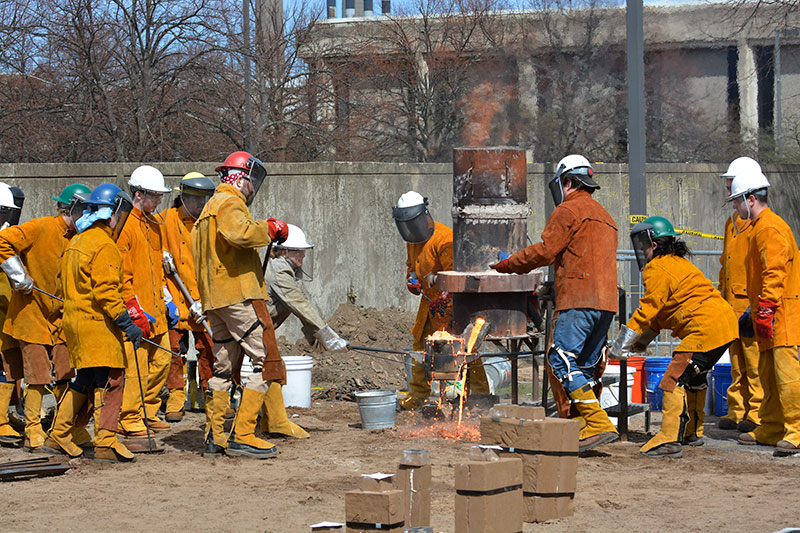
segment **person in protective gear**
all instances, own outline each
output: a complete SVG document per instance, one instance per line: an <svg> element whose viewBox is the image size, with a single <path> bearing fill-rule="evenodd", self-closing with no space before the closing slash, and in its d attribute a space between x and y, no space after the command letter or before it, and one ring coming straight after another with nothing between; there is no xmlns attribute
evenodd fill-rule
<svg viewBox="0 0 800 533"><path fill-rule="evenodd" d="M172 261L170 265L165 264L167 287L180 316L176 326L168 331L171 350L182 355L172 357L166 385L169 392L165 408L165 418L167 422L179 422L184 415L186 381L184 368L191 334L197 351L197 366L201 388L205 394L212 374L214 360L211 337L202 324L202 306L195 276L195 268L191 248L191 229L216 187L212 180L197 172L190 172L184 176L179 185L180 194L176 197L173 207L163 213L163 224L164 246ZM189 302L177 282L176 275L187 289L193 301Z"/></svg>
<svg viewBox="0 0 800 533"><path fill-rule="evenodd" d="M610 357L625 358L631 353L642 352L661 329L671 330L673 336L681 339L681 343L676 347L659 386L663 391L663 417L660 431L639 449L642 454L649 457L683 457L682 441L696 445L701 443L704 405L707 386L707 374L738 335L738 323L732 308L697 267L686 258L690 251L668 220L659 216L651 216L631 229L631 238L637 259L641 259L642 276L645 292L626 326L622 326L618 337L610 349ZM688 425L691 432L685 433Z"/></svg>
<svg viewBox="0 0 800 533"><path fill-rule="evenodd" d="M0 446L19 447L23 442L22 435L12 426L8 412L17 381L23 378L23 364L22 357L17 340L1 331L5 320L12 295L10 281L5 272L0 271L0 357L3 367L3 375L0 379ZM0 183L0 228L4 229L18 223L21 205L17 205L10 187L4 183Z"/></svg>
<svg viewBox="0 0 800 533"><path fill-rule="evenodd" d="M59 403L50 434L45 442L45 450L78 458L83 453L74 437L76 430L82 429L86 421L79 414L84 410L95 411L94 459L109 462L127 462L135 460L132 452L117 439L116 433L123 394L125 360L124 339L137 346L142 338L142 330L133 323L122 297L123 259L113 238L124 226L132 207L130 197L114 184L101 184L92 191L87 201L80 233L71 240L61 260L64 303L63 326L72 365L78 373Z"/></svg>
<svg viewBox="0 0 800 533"><path fill-rule="evenodd" d="M133 204L133 209L117 240L117 244L122 254L124 268L122 290L126 308L132 320L143 332L145 337L157 345L169 349L167 297L166 281L163 266L164 237L162 233L162 223L155 214L165 194L169 192L161 172L152 166L144 165L133 170L129 182ZM129 438L147 438L147 425L151 430L160 431L169 429L170 425L156 416L161 404L159 394L166 381L170 366L170 353L146 342L136 349L132 343L125 343L126 356L125 384L119 424L119 434ZM146 413L141 407L144 402ZM141 399L142 389L145 397Z"/></svg>
<svg viewBox="0 0 800 533"><path fill-rule="evenodd" d="M761 419L760 425L752 431L739 435L739 444L760 444L775 446L775 456L787 456L800 452L800 362L797 357L800 343L800 271L798 249L792 230L768 205L769 182L761 172L742 172L733 179L729 199L740 218L751 220L752 226L746 263L747 289L753 324L760 352L759 363L759 375L764 393L759 415Z"/></svg>
<svg viewBox="0 0 800 533"><path fill-rule="evenodd" d="M69 185L63 189L60 195L52 197L52 200L56 201L59 214L63 216L72 230L76 232L75 221L82 216L84 208L86 208L85 199L91 195L91 190L88 186L77 183Z"/></svg>
<svg viewBox="0 0 800 533"><path fill-rule="evenodd" d="M428 200L416 191L408 191L400 197L396 206L392 208L392 214L399 232L406 244L407 252L406 287L412 294L421 296L415 323L412 329L414 351L425 351L425 338L438 330L447 329L452 319L452 305L436 285L436 276L439 271L453 270L453 232L449 227L434 221L428 210ZM426 380L424 367L414 360L410 385L410 393L398 401L399 408L407 410L416 410L423 405L431 393L430 383ZM489 394L488 382L481 361L477 360L469 364L468 381L470 393ZM431 302L441 302L440 312L431 312Z"/></svg>
<svg viewBox="0 0 800 533"><path fill-rule="evenodd" d="M592 167L584 156L572 154L562 159L549 185L556 207L547 221L540 242L515 253L490 267L502 273L526 273L538 267L554 264L555 268L555 309L557 313L553 335L553 344L549 349L547 357L553 391L561 417L581 418L579 450L584 451L618 439L618 432L599 403L600 382L605 366L604 348L608 331L617 309L617 280L616 265L617 227L611 216L591 195L601 187L594 181Z"/></svg>
<svg viewBox="0 0 800 533"><path fill-rule="evenodd" d="M340 337L324 320L310 302L300 285L300 280L309 279L313 276L310 254L315 245L307 241L305 232L296 225L288 224L288 237L286 241L274 247L268 264L265 278L269 295L267 304L275 329L279 328L289 316L294 315L302 322L302 331L310 345L318 342L325 350L340 351L347 349L348 342ZM308 434L304 429L288 420L284 405L281 385L273 381L268 391L262 411L261 428L264 433L273 433L300 438L308 438Z"/></svg>
<svg viewBox="0 0 800 533"><path fill-rule="evenodd" d="M763 390L758 372L759 348L755 335L746 330L752 330L749 314L749 301L746 289L747 280L745 264L748 251L748 246L753 225L750 219L741 219L733 210L725 225L723 253L720 258L719 289L723 296L733 308L736 315L745 325L744 329L740 327L740 335L729 348L731 364L732 383L727 391L728 413L719 419L718 425L720 429L735 430L745 433L754 430L760 422L759 411L763 397ZM750 172L761 173L761 167L756 161L748 157L740 157L731 162L726 172L721 175L725 183L727 195L731 195L731 183L737 175Z"/></svg>
<svg viewBox="0 0 800 533"><path fill-rule="evenodd" d="M238 152L228 157L225 163L218 168L222 182L206 205L192 230L192 250L202 308L213 332L214 369L205 403L207 420L204 457L223 454L263 459L276 456L278 447L254 435L258 415L270 386L274 382L286 384L286 369L279 353L273 325L266 303L268 296L258 248L284 242L288 236L287 223L280 221L254 220L247 206L248 196L252 199L255 187L250 176L266 176L266 170L261 162L250 155L242 165L250 170L230 173L233 156L243 152ZM223 427L233 375L239 371L244 355L250 358L254 370L243 389L230 440Z"/></svg>
<svg viewBox="0 0 800 533"><path fill-rule="evenodd" d="M61 326L62 302L34 289L36 287L54 295L59 285L60 260L69 241L75 233L70 214L60 208L57 215L35 219L0 231L0 266L10 280L13 291L2 331L19 342L22 358L25 383L25 448L31 451L41 451L46 436L41 423L41 411L43 398L51 384L57 403L61 400L70 380L75 374L70 365L69 356ZM56 200L60 205L67 196L71 205L75 193L87 188L73 186L66 188ZM81 445L89 444L91 438L82 428L73 438Z"/></svg>

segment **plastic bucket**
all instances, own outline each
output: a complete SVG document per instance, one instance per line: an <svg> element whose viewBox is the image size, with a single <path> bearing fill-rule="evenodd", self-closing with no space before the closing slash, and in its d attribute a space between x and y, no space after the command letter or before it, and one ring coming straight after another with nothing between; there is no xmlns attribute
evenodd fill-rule
<svg viewBox="0 0 800 533"><path fill-rule="evenodd" d="M287 384L282 388L284 399L284 405L288 407L291 406L307 408L311 406L311 372L313 365L313 358L310 356L284 356L283 358L287 372Z"/></svg>
<svg viewBox="0 0 800 533"><path fill-rule="evenodd" d="M396 401L397 395L396 391L374 390L372 391L361 391L354 394L358 406L363 428L368 430L392 428L395 424Z"/></svg>
<svg viewBox="0 0 800 533"><path fill-rule="evenodd" d="M634 368L635 372L633 375L633 387L632 392L628 397L629 403L643 403L646 398L645 383L643 366L644 368L645 357L634 356L627 359L627 365L628 369ZM619 361L614 360L610 360L605 372L609 372L609 367L614 366L620 367ZM614 370L615 374L618 375L620 371Z"/></svg>
<svg viewBox="0 0 800 533"><path fill-rule="evenodd" d="M731 367L731 363L718 363L713 368L714 390L714 415L719 416L724 416L728 413L727 396L727 389L732 385Z"/></svg>
<svg viewBox="0 0 800 533"><path fill-rule="evenodd" d="M511 382L511 362L504 357L487 357L483 359L483 367L485 371L490 390L490 394L494 395L498 394L498 390L507 385Z"/></svg>
<svg viewBox="0 0 800 533"><path fill-rule="evenodd" d="M671 357L652 357L646 359L644 365L646 391L648 402L652 410L660 411L662 408L662 401L663 391L658 386L668 366L671 361Z"/></svg>
<svg viewBox="0 0 800 533"><path fill-rule="evenodd" d="M601 408L605 409L619 404L619 381L617 381L603 386L599 401ZM630 404L634 385L634 377L635 369L631 367L627 367L627 395L628 401ZM605 370L604 377L609 376L614 376L618 377L620 374L621 365L608 365ZM612 423L616 425L616 417L610 417Z"/></svg>

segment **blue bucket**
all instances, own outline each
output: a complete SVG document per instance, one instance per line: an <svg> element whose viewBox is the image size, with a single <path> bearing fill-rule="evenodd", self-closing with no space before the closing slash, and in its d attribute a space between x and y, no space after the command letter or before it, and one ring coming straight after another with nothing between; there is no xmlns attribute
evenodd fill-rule
<svg viewBox="0 0 800 533"><path fill-rule="evenodd" d="M727 396L727 389L732 385L731 363L719 363L713 367L714 389L714 415L722 417L728 413Z"/></svg>
<svg viewBox="0 0 800 533"><path fill-rule="evenodd" d="M650 357L645 359L644 368L647 397L651 410L661 411L662 407L662 401L663 391L658 386L668 366L671 361L671 357Z"/></svg>

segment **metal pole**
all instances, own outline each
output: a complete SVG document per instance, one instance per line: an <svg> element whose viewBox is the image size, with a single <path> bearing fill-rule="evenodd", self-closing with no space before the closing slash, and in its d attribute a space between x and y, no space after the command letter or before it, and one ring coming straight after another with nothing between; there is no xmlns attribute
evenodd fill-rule
<svg viewBox="0 0 800 533"><path fill-rule="evenodd" d="M243 47L244 81L245 103L244 101L245 125L245 150L252 153L253 149L252 110L252 99L251 90L252 86L251 77L251 66L250 55L251 51L250 28L250 0L243 0L243 6L242 10L243 20Z"/></svg>
<svg viewBox="0 0 800 533"><path fill-rule="evenodd" d="M775 35L774 61L775 91L775 111L776 133L776 152L779 157L782 150L782 118L781 85L781 62L780 39L780 30L776 30Z"/></svg>
<svg viewBox="0 0 800 533"><path fill-rule="evenodd" d="M628 123L629 187L629 210L631 215L645 215L647 208L646 177L645 173L646 151L644 75L643 0L626 0L627 49ZM631 269L630 278L630 288L638 284L638 271ZM638 302L631 301L631 311L638 306Z"/></svg>

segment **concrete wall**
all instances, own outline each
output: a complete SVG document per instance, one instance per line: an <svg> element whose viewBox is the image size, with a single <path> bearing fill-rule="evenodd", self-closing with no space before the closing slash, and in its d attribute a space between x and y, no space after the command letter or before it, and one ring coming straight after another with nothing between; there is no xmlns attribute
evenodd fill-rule
<svg viewBox="0 0 800 533"><path fill-rule="evenodd" d="M356 304L382 309L394 305L413 310L418 302L404 289L405 247L396 230L391 214L391 207L402 193L413 188L429 198L434 218L451 226L452 170L450 164L340 163L269 163L270 177L251 208L256 217L274 216L301 226L317 246L315 250L314 280L305 285L324 317L329 317L340 304L347 301L348 292L356 294ZM720 235L731 209L724 202L723 184L719 176L726 166L705 164L648 164L648 213L667 216L678 227ZM68 184L78 181L93 187L103 182L112 181L125 188L127 177L137 164L0 164L0 180L24 188L27 197L22 220L53 214L55 205L51 198ZM595 195L619 224L619 248L630 248L628 236L629 222L627 165L597 163L595 178L602 187ZM787 219L797 234L800 227L800 167L765 168L774 186L771 200L776 211ZM551 201L544 185L553 172L552 165L529 164L528 195L533 210L529 223L529 238L536 243L544 226L546 212ZM154 163L174 186L185 172L197 170L213 176L214 163ZM721 249L721 242L697 237L686 237L692 249ZM278 331L292 340L300 335L296 321L292 321Z"/></svg>

